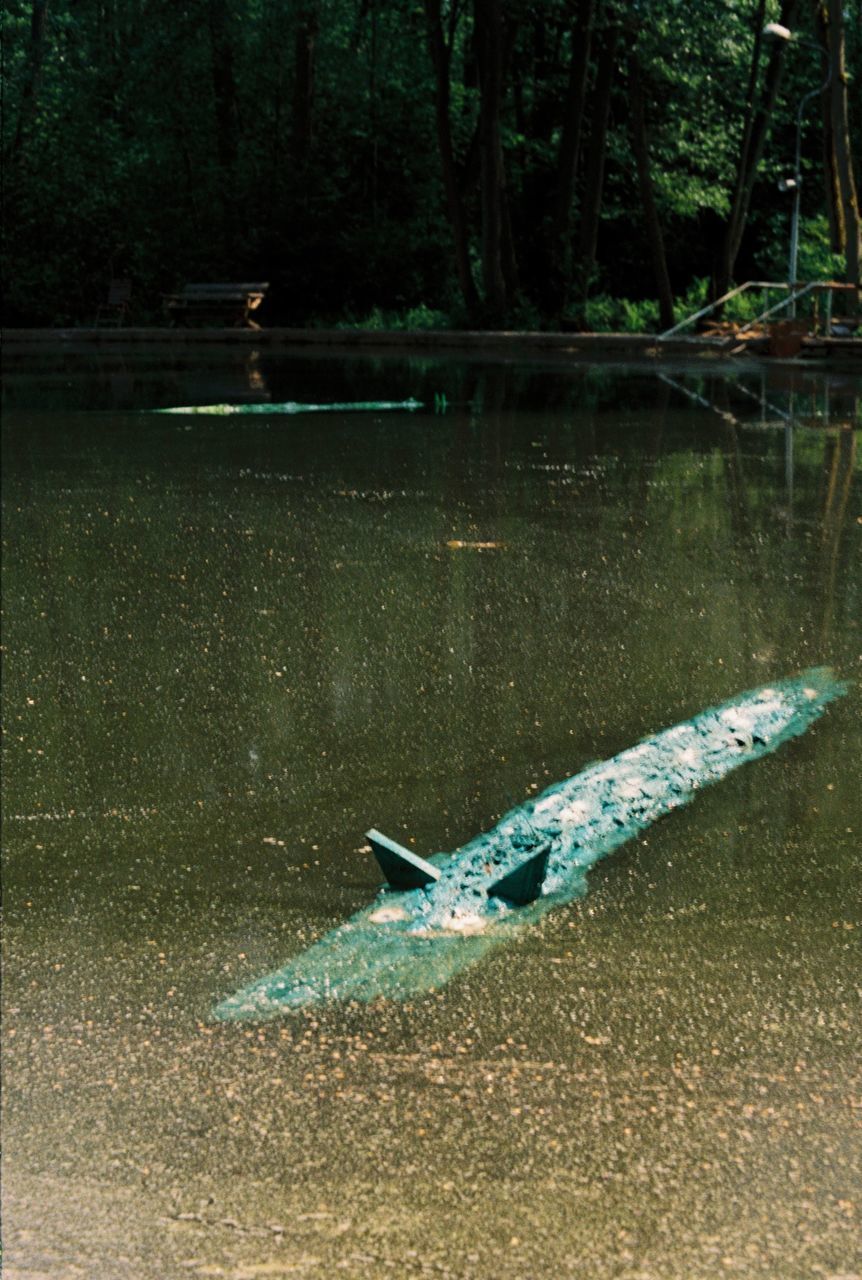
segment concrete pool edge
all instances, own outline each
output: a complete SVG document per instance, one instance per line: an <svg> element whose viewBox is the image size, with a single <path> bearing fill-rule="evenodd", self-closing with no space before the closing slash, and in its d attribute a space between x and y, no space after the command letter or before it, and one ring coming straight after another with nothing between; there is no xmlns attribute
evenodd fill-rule
<svg viewBox="0 0 862 1280"><path fill-rule="evenodd" d="M739 354L732 354L732 347L745 346L743 354L771 364L788 362L752 348L754 342L729 344L725 337L680 336L660 342L651 334L583 333L519 331L313 329L276 327L256 330L229 328L182 329L155 327L137 327L122 329L75 328L37 329L6 328L3 332L4 345L12 350L27 347L124 346L166 345L179 347L224 344L246 347L317 348L372 351L486 352L492 356L528 357L537 353L587 360L643 359L649 363L666 357L693 356L739 361ZM862 338L830 338L804 338L802 355L791 360L794 365L821 356L855 362L862 358Z"/></svg>

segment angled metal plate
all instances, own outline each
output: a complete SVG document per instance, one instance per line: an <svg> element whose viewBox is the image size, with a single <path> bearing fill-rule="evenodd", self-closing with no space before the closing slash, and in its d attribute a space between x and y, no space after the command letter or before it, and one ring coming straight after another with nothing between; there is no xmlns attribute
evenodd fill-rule
<svg viewBox="0 0 862 1280"><path fill-rule="evenodd" d="M510 872L488 888L488 896L503 898L519 906L527 905L539 896L544 882L551 845L548 842Z"/></svg>
<svg viewBox="0 0 862 1280"><path fill-rule="evenodd" d="M398 889L410 889L423 888L439 879L441 871L432 864L398 843L392 840L375 829L371 829L366 834L366 838L369 842L380 867L389 885Z"/></svg>

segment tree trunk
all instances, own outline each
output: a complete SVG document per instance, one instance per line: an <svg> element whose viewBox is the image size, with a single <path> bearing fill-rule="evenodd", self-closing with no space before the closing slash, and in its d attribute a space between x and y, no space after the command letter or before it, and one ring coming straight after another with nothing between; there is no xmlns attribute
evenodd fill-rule
<svg viewBox="0 0 862 1280"><path fill-rule="evenodd" d="M655 201L650 165L642 82L637 57L632 53L629 62L629 80L631 115L630 122L632 143L636 164L641 202L646 233L649 244L660 314L660 324L663 331L673 327L674 321L673 297L668 271L661 225Z"/></svg>
<svg viewBox="0 0 862 1280"><path fill-rule="evenodd" d="M556 198L554 203L553 234L557 241L563 241L568 232L571 208L580 152L581 136L588 75L592 28L595 0L579 0L571 32L572 48L564 115L558 155L558 182Z"/></svg>
<svg viewBox="0 0 862 1280"><path fill-rule="evenodd" d="M36 113L44 57L50 0L33 0L31 19L31 29L30 44L25 78L22 90L16 129L9 153L10 160L14 161L21 153L27 133Z"/></svg>
<svg viewBox="0 0 862 1280"><path fill-rule="evenodd" d="M825 201L829 230L829 242L832 253L843 254L845 245L845 231L835 159L831 101L831 95L827 92L820 97L821 135L821 150ZM829 49L828 20L825 4L820 0L812 0L813 15L826 64L830 65Z"/></svg>
<svg viewBox="0 0 862 1280"><path fill-rule="evenodd" d="M503 91L503 25L499 0L474 0L476 46L479 69L480 100L479 122L481 230L481 261L486 319L492 323L501 323L509 304L504 265L505 192L501 129L501 115Z"/></svg>
<svg viewBox="0 0 862 1280"><path fill-rule="evenodd" d="M316 6L311 5L304 8L299 16L294 45L294 80L292 146L293 158L299 166L304 167L308 159L313 139L314 64L315 44L319 28Z"/></svg>
<svg viewBox="0 0 862 1280"><path fill-rule="evenodd" d="M822 152L824 191L828 222L830 247L834 253L843 253L846 235L840 198L840 192L836 167L832 121L831 98L829 94L824 94L821 105L822 145Z"/></svg>
<svg viewBox="0 0 862 1280"><path fill-rule="evenodd" d="M862 257L862 235L859 205L853 170L849 124L845 38L841 0L827 0L829 53L831 69L830 98L833 146L840 207L844 226L845 242L846 280L860 289L860 261Z"/></svg>
<svg viewBox="0 0 862 1280"><path fill-rule="evenodd" d="M221 174L221 193L223 212L224 245L226 255L231 258L236 251L237 229L237 211L235 198L239 129L239 119L236 84L234 77L232 43L229 28L228 0L209 0L209 20L212 76L216 131L216 148Z"/></svg>
<svg viewBox="0 0 862 1280"><path fill-rule="evenodd" d="M618 28L610 25L599 34L595 89L585 177L585 190L579 237L579 259L577 267L577 288L579 305L582 310L587 301L595 260L602 196L611 92L616 45L619 33Z"/></svg>
<svg viewBox="0 0 862 1280"><path fill-rule="evenodd" d="M519 274L514 231L513 231L508 193L504 185L502 196L502 266L507 298L510 304L517 297L519 290Z"/></svg>
<svg viewBox="0 0 862 1280"><path fill-rule="evenodd" d="M582 131L589 67L595 0L578 0L575 16L571 29L572 46L564 113L557 163L557 182L550 227L547 266L548 278L543 289L546 311L559 315L564 306L569 270L570 247L569 242L571 211L580 156Z"/></svg>
<svg viewBox="0 0 862 1280"><path fill-rule="evenodd" d="M781 80L786 52L786 41L778 40L773 43L768 61L760 104L756 109L754 105L764 12L761 0L756 17L757 26L749 82L749 99L747 103L742 145L735 181L730 212L714 275L712 297L717 299L727 292L730 286L747 219L753 189L768 133ZM792 30L800 0L783 0L779 22Z"/></svg>
<svg viewBox="0 0 862 1280"><path fill-rule="evenodd" d="M458 279L469 320L475 322L479 309L479 297L472 274L465 214L457 174L450 118L450 89L451 45L446 41L443 31L441 12L441 0L424 0L428 46L435 77L435 121L449 220L453 235Z"/></svg>
<svg viewBox="0 0 862 1280"><path fill-rule="evenodd" d="M718 298L728 291L733 274L739 244L741 240L740 219L742 212L742 185L748 172L753 128L756 112L757 89L763 41L763 31L766 13L766 0L759 0L754 20L754 39L750 63L743 124L743 132L730 211L713 276L712 297Z"/></svg>

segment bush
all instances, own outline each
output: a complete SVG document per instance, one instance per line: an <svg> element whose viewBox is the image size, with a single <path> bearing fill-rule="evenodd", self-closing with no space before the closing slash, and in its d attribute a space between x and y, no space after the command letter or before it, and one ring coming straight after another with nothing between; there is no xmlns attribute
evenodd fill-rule
<svg viewBox="0 0 862 1280"><path fill-rule="evenodd" d="M797 279L806 282L844 278L845 266L843 256L833 252L831 248L828 221L825 215L800 218L797 266ZM786 218L774 219L772 225L774 250L766 260L767 279L786 280L788 272L788 250L789 232Z"/></svg>
<svg viewBox="0 0 862 1280"><path fill-rule="evenodd" d="M593 332L617 332L634 333L655 332L659 326L657 302L652 299L632 300L624 298L618 300L604 293L588 300L584 309L583 316L586 329Z"/></svg>
<svg viewBox="0 0 862 1280"><path fill-rule="evenodd" d="M406 311L384 310L376 306L363 318L349 319L338 323L335 327L341 329L351 329L356 328L371 331L383 331L436 330L450 328L450 318L446 312L430 308L423 303Z"/></svg>

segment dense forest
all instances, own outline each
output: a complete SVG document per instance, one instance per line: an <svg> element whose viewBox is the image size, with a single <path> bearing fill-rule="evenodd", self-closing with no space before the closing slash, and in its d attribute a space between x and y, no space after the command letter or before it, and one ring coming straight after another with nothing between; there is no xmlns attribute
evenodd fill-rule
<svg viewBox="0 0 862 1280"><path fill-rule="evenodd" d="M113 276L132 279L134 320L159 323L162 294L190 280L268 280L265 323L556 326L655 328L700 299L749 278L787 280L796 130L801 143L799 279L860 278L859 180L862 175L862 0L412 0L7 0L3 22L4 58L2 274L6 324L89 324Z"/></svg>

